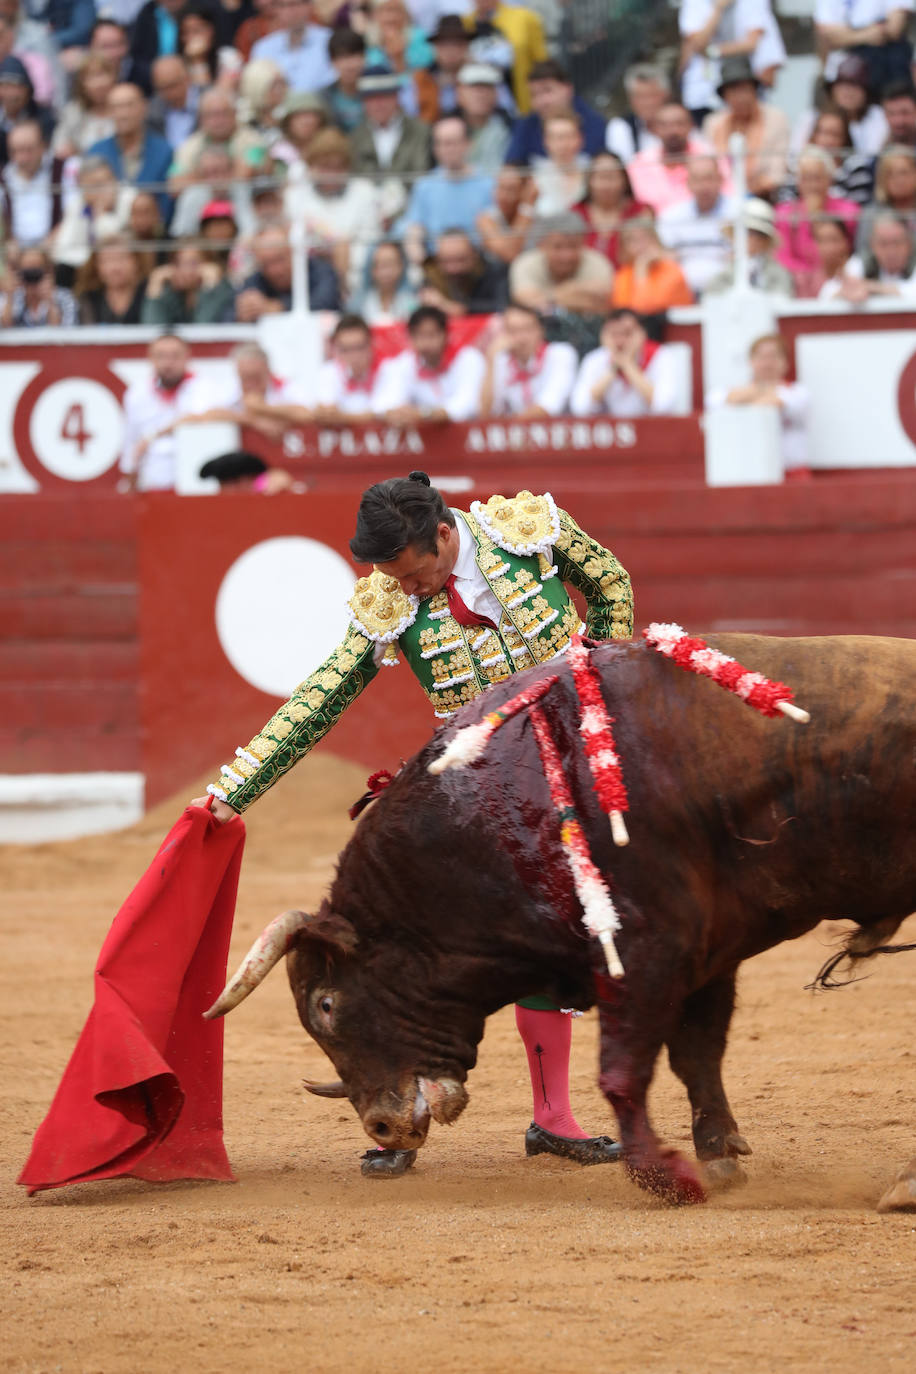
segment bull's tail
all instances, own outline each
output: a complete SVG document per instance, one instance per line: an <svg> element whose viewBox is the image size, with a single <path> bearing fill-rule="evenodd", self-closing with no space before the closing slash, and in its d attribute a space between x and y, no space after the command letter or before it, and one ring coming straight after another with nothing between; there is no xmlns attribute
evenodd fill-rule
<svg viewBox="0 0 916 1374"><path fill-rule="evenodd" d="M861 964L879 954L893 954L916 951L916 943L890 944L886 942L898 929L906 917L888 917L871 926L860 926L849 934L842 947L824 963L813 982L806 986L807 990L834 990L862 980L862 975L857 972ZM843 965L843 976L837 978L833 976Z"/></svg>

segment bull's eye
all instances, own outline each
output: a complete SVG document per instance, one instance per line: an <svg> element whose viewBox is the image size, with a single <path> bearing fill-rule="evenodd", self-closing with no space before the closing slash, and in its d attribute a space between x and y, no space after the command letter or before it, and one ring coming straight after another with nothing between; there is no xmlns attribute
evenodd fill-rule
<svg viewBox="0 0 916 1374"><path fill-rule="evenodd" d="M321 1012L328 1016L331 1014L333 1007L333 999L329 996L325 996L320 1001L319 1005Z"/></svg>

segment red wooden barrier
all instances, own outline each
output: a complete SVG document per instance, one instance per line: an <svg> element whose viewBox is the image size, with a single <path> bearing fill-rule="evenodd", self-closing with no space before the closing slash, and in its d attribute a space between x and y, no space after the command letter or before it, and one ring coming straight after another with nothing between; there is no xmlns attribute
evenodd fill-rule
<svg viewBox="0 0 916 1374"><path fill-rule="evenodd" d="M278 536L310 537L345 557L362 478L349 489L275 498L242 495L206 498L24 497L0 501L0 772L141 769L147 777L150 804L226 759L260 727L278 702L233 669L222 648L214 622L215 601L227 571L245 550ZM771 488L710 490L690 482L656 488L639 485L601 490L586 466L553 472L552 491L595 536L613 548L634 577L638 625L672 618L699 632L726 627L781 634L843 633L916 635L916 472L863 474ZM323 746L372 768L395 764L428 737L433 724L426 701L404 666L380 675ZM305 617L322 588L295 585L270 589L294 620ZM476 494L487 497L498 485L479 462ZM366 474L366 481L387 473L387 463ZM466 492L454 504L465 505L476 493Z"/></svg>

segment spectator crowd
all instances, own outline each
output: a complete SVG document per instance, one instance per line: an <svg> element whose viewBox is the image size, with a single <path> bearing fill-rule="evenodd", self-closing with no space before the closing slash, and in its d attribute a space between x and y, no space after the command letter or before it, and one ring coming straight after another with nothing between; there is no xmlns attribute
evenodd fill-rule
<svg viewBox="0 0 916 1374"><path fill-rule="evenodd" d="M0 0L0 197L2 201L0 320L4 327L148 324L170 331L192 323L253 322L291 307L295 229L305 229L310 308L338 313L327 405L353 413L400 417L543 413L665 413L675 389L662 335L665 312L732 285L734 227L747 229L750 282L766 292L861 305L872 296L916 298L916 104L909 25L914 0L814 0L814 25L822 67L808 108L792 123L773 94L787 52L769 0L682 0L677 70L640 62L625 74L623 108L609 119L578 93L556 55L557 0L99 0ZM409 321L410 348L389 366L373 367L364 328ZM474 315L500 315L483 348L449 351L448 321ZM746 140L746 198L737 200L728 150L735 132Z"/></svg>

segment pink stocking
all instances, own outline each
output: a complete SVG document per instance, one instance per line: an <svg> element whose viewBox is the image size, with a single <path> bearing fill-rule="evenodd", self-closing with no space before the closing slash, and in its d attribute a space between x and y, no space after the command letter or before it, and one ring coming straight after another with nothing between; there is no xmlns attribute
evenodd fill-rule
<svg viewBox="0 0 916 1374"><path fill-rule="evenodd" d="M573 1114L569 1094L569 1063L571 1040L571 1017L556 1010L538 1010L516 1005L516 1023L527 1053L532 1090L534 1122L553 1134L573 1139L587 1139L587 1135L578 1124Z"/></svg>

